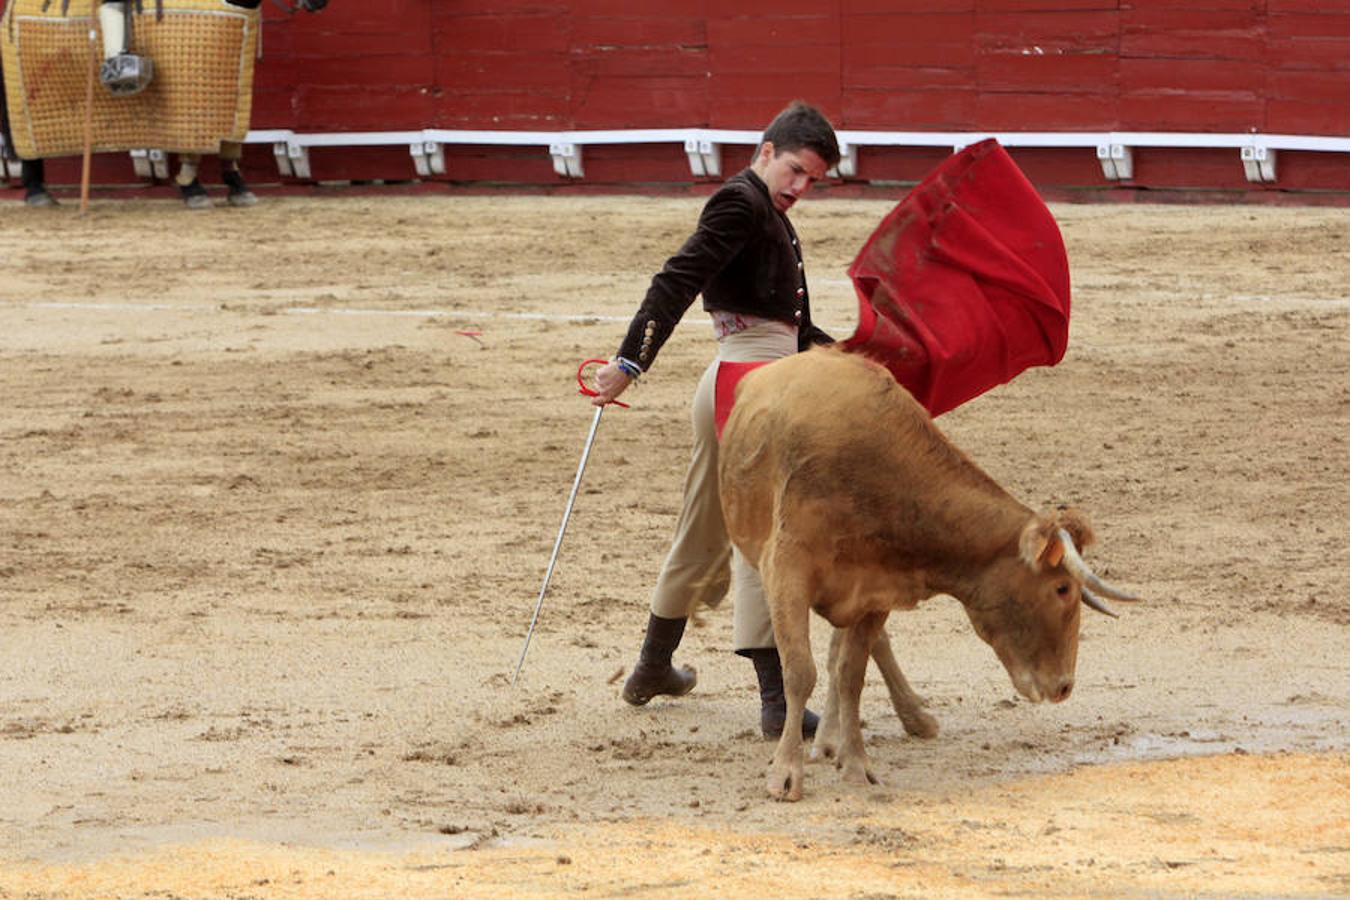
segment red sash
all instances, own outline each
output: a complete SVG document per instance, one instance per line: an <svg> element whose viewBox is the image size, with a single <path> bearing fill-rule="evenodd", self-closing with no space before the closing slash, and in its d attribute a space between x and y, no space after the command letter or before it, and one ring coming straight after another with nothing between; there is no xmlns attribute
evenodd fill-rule
<svg viewBox="0 0 1350 900"><path fill-rule="evenodd" d="M757 367L765 365L768 361L736 362L723 361L719 363L715 387L715 425L717 437L719 441L734 403L736 385L745 374Z"/></svg>

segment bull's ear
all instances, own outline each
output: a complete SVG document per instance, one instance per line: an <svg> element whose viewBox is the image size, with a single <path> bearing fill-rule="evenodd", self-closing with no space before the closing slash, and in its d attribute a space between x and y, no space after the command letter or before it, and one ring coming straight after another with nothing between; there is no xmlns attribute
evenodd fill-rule
<svg viewBox="0 0 1350 900"><path fill-rule="evenodd" d="M1064 506L1056 510L1051 517L1053 522L1053 528L1057 529L1061 528L1068 532L1072 538L1076 548L1080 553L1095 542L1095 534L1085 514L1073 507Z"/></svg>
<svg viewBox="0 0 1350 900"><path fill-rule="evenodd" d="M1064 549L1058 536L1058 525L1055 520L1045 517L1038 517L1028 522L1022 530L1019 541L1019 550L1022 560L1033 570L1038 572L1058 566L1064 555Z"/></svg>

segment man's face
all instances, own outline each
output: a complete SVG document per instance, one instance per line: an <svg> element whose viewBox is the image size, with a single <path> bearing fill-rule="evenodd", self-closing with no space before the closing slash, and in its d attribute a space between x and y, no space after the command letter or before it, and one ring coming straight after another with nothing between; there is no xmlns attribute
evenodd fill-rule
<svg viewBox="0 0 1350 900"><path fill-rule="evenodd" d="M772 142L765 142L761 147L752 168L765 183L775 207L781 212L787 212L809 189L816 182L825 176L827 165L815 151L807 148L775 153Z"/></svg>

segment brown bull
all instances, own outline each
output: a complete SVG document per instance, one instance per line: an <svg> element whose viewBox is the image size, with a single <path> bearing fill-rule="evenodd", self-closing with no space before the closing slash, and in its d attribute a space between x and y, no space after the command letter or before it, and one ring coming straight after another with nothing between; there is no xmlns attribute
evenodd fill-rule
<svg viewBox="0 0 1350 900"><path fill-rule="evenodd" d="M1013 498L940 433L928 415L886 370L856 355L821 348L773 362L744 377L720 447L721 494L729 536L763 578L785 674L788 719L768 773L768 792L777 799L799 800L803 781L801 716L817 678L809 641L809 613L814 610L842 631L831 672L837 727L828 711L820 739L829 753L838 738L838 763L847 782L876 784L862 742L859 701L867 660L891 609L908 609L939 593L961 601L978 635L993 648L1020 693L1032 702L1065 700L1073 688L1081 602L1114 616L1097 594L1128 600L1137 598L1106 585L1089 570L1078 552L1094 539L1086 518L1071 508L1040 516Z"/></svg>

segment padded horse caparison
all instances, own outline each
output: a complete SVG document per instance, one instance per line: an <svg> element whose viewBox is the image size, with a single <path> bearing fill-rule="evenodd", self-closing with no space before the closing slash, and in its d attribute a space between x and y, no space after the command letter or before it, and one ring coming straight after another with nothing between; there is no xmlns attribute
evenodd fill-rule
<svg viewBox="0 0 1350 900"><path fill-rule="evenodd" d="M157 21L162 21L164 13L163 4L163 0L156 0L156 17ZM68 15L70 0L62 0L61 7L61 13L63 17ZM134 3L136 12L139 13L143 12L143 0L129 0ZM45 12L50 8L52 0L45 0L41 11ZM102 0L102 2L115 2L115 0Z"/></svg>

